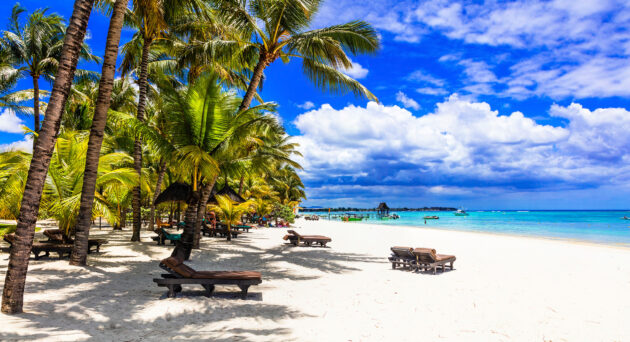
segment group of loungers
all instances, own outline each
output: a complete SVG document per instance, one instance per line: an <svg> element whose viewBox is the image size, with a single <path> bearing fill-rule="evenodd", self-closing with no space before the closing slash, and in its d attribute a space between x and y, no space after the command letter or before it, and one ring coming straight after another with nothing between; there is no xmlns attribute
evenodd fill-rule
<svg viewBox="0 0 630 342"><path fill-rule="evenodd" d="M433 270L434 275L439 267L444 272L447 266L452 270L456 257L452 255L447 255L437 254L435 249L423 248L397 247L391 247L392 255L388 258L392 265L392 270L399 266L420 271L422 270L427 271Z"/></svg>
<svg viewBox="0 0 630 342"><path fill-rule="evenodd" d="M50 252L56 252L60 259L65 257L69 257L72 251L74 243L73 239L66 237L60 229L47 229L43 234L49 239L44 241L34 242L31 249L36 261L43 257L50 257ZM107 243L107 241L103 239L88 239L88 253L96 252L100 252L100 246ZM13 233L4 235L4 239L12 248L16 238Z"/></svg>

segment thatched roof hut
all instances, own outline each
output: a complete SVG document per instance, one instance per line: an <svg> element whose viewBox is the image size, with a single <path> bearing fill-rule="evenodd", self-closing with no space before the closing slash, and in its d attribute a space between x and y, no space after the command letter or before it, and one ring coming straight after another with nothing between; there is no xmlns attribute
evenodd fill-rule
<svg viewBox="0 0 630 342"><path fill-rule="evenodd" d="M171 201L182 201L187 202L192 194L192 188L190 185L182 183L172 183L169 187L159 194L154 204L157 205L164 202Z"/></svg>
<svg viewBox="0 0 630 342"><path fill-rule="evenodd" d="M210 198L209 203L217 203L216 199L215 198L216 195L226 195L233 201L238 203L242 203L246 201L235 191L228 185L226 184L222 189L216 192L215 191L216 188L214 188Z"/></svg>
<svg viewBox="0 0 630 342"><path fill-rule="evenodd" d="M389 215L389 211L390 209L385 202L381 202L377 208L378 215L381 216L387 216Z"/></svg>

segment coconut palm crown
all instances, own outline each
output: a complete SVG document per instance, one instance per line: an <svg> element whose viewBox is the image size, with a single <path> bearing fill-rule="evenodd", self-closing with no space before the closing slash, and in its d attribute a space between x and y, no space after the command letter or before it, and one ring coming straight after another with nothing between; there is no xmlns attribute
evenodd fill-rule
<svg viewBox="0 0 630 342"><path fill-rule="evenodd" d="M334 94L353 93L357 96L378 100L375 96L359 82L343 73L340 69L349 69L353 67L347 53L354 55L376 52L379 48L379 42L376 31L365 21L355 21L313 30L308 30L320 5L320 0L225 0L217 2L217 18L240 34L241 39L233 39L220 37L204 42L191 42L188 50L182 53L181 59L194 61L204 55L210 55L217 59L237 54L243 58L243 64L254 65L253 72L247 91L240 106L240 110L248 108L262 80L264 69L279 58L287 64L292 58L302 58L302 67L305 74L315 85Z"/></svg>

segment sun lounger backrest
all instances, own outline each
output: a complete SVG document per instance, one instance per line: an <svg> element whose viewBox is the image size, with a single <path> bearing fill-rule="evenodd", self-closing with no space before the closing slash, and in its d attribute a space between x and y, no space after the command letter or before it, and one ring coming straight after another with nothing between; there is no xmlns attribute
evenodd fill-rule
<svg viewBox="0 0 630 342"><path fill-rule="evenodd" d="M430 262L432 263L437 261L437 256L436 251L435 249L425 248L416 248L413 252L418 258L420 262Z"/></svg>
<svg viewBox="0 0 630 342"><path fill-rule="evenodd" d="M293 230L287 230L288 233L294 235L298 237L300 237L302 236Z"/></svg>
<svg viewBox="0 0 630 342"><path fill-rule="evenodd" d="M162 264L174 272L181 277L186 278L192 278L196 271L183 263L182 261L174 257L169 257L169 258L162 260L161 263Z"/></svg>
<svg viewBox="0 0 630 342"><path fill-rule="evenodd" d="M43 232L45 236L49 238L50 242L53 242L70 244L74 243L73 239L66 237L61 229L48 229Z"/></svg>
<svg viewBox="0 0 630 342"><path fill-rule="evenodd" d="M409 247L404 247L394 246L396 247L391 247L391 251L397 256L399 257L406 258L413 257L412 250L413 252L413 248Z"/></svg>

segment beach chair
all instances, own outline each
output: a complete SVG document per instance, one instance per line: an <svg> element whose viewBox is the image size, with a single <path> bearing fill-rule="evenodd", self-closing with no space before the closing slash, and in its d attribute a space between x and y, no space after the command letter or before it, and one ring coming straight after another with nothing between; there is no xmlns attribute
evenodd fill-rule
<svg viewBox="0 0 630 342"><path fill-rule="evenodd" d="M227 237L228 233L232 236L232 238L238 238L239 234L241 234L244 232L237 231L232 229L228 232L228 231L227 227L223 228L218 228L218 226L215 230L214 228L215 236L226 237Z"/></svg>
<svg viewBox="0 0 630 342"><path fill-rule="evenodd" d="M246 231L244 232L249 232L249 230L254 227L252 227L248 225L236 225L232 226L232 229Z"/></svg>
<svg viewBox="0 0 630 342"><path fill-rule="evenodd" d="M285 240L289 240L289 242L295 246L297 246L302 242L306 246L314 246L314 244L318 244L322 247L325 247L327 243L333 240L329 237L317 235L301 235L293 230L288 230L289 235L286 235L282 238Z"/></svg>
<svg viewBox="0 0 630 342"><path fill-rule="evenodd" d="M49 229L42 232L48 239L46 242L62 244L67 244L74 245L74 240L64 235L61 229ZM109 243L104 239L88 239L88 253L92 253L92 249L94 248L94 251L98 253L100 250L101 245Z"/></svg>
<svg viewBox="0 0 630 342"><path fill-rule="evenodd" d="M154 232L159 235L152 237L152 238L155 242L156 240L158 245L165 245L166 240L170 240L171 244L175 244L175 242L181 240L181 234L172 234L168 232L163 228L158 229Z"/></svg>
<svg viewBox="0 0 630 342"><path fill-rule="evenodd" d="M447 265L453 270L453 264L456 259L456 257L452 255L447 255L437 254L435 249L425 248L417 248L413 250L413 254L417 257L417 268L418 270L422 269L427 270L433 269L433 273L435 274L438 267L440 267L444 272Z"/></svg>
<svg viewBox="0 0 630 342"><path fill-rule="evenodd" d="M170 273L162 274L162 278L156 278L152 280L159 286L168 288L168 298L175 297L176 292L181 292L183 284L197 284L202 286L206 291L206 296L211 296L214 289L215 285L237 285L241 290L241 298L245 299L247 295L248 289L251 285L257 285L262 282L261 273L253 271L196 271L183 263L184 262L174 257L170 257L160 262L160 267Z"/></svg>
<svg viewBox="0 0 630 342"><path fill-rule="evenodd" d="M209 227L205 222L202 222L202 224L201 231L203 236L210 236L208 237L216 236L216 232L214 228Z"/></svg>
<svg viewBox="0 0 630 342"><path fill-rule="evenodd" d="M50 252L56 252L61 260L66 255L69 257L72 251L73 245L69 244L65 244L45 242L33 242L32 246L31 251L34 255L36 261L43 257L50 257ZM3 239L10 245L9 250L11 249L14 244L16 239L15 234L6 234ZM43 255L39 255L43 253Z"/></svg>
<svg viewBox="0 0 630 342"><path fill-rule="evenodd" d="M162 222L160 217L157 217L156 221L156 225L158 229L165 227L166 228L171 228L172 226L172 224L166 222Z"/></svg>
<svg viewBox="0 0 630 342"><path fill-rule="evenodd" d="M392 252L391 256L387 259L392 263L392 269L394 269L398 266L409 267L416 267L417 257L413 253L413 248L409 247L402 247L396 246L390 248Z"/></svg>

